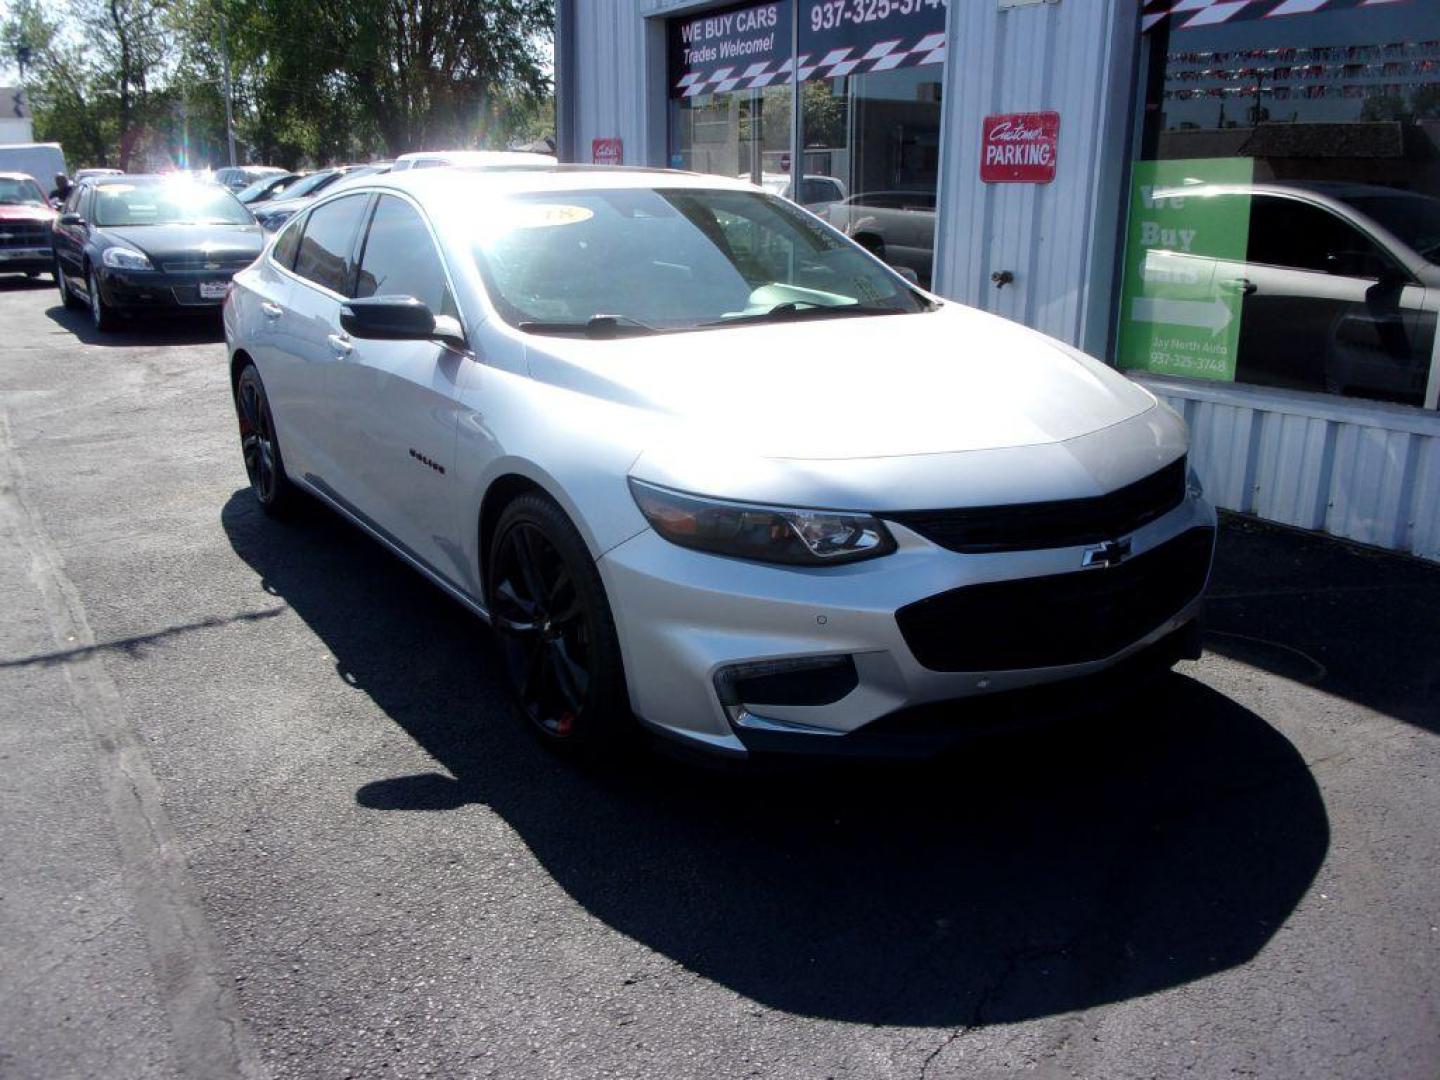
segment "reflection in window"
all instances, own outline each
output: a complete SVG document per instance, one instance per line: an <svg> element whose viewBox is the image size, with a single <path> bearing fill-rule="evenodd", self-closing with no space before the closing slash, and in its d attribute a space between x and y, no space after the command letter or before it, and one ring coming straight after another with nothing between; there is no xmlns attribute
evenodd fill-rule
<svg viewBox="0 0 1440 1080"><path fill-rule="evenodd" d="M1162 18L1172 5L1153 0L1144 4L1146 78L1140 160L1134 163L1117 354L1120 365L1138 370L1322 392L1434 407L1440 380L1430 377L1436 328L1434 296L1440 275L1440 1L1320 7L1282 19L1259 18L1261 5L1216 8L1201 18L1194 8Z"/></svg>

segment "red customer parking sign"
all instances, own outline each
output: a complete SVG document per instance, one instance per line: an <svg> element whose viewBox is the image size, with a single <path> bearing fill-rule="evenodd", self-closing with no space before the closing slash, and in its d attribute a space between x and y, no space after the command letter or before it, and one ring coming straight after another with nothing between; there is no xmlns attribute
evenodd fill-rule
<svg viewBox="0 0 1440 1080"><path fill-rule="evenodd" d="M623 165L623 144L621 138L615 138L596 138L592 140L592 163L603 165Z"/></svg>
<svg viewBox="0 0 1440 1080"><path fill-rule="evenodd" d="M1058 112L1045 112L1002 114L984 117L982 128L981 180L988 183L1050 183L1055 177L1059 119Z"/></svg>

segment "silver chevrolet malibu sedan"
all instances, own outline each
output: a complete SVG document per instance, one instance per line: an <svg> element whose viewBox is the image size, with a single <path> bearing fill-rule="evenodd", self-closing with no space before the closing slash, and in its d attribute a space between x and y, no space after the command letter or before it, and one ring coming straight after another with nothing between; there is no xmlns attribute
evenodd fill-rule
<svg viewBox="0 0 1440 1080"><path fill-rule="evenodd" d="M431 170L385 175L322 199L294 218L234 283L225 306L226 337L244 464L260 506L279 514L302 492L337 510L494 628L519 705L534 731L556 748L610 749L643 730L722 754L929 751L1000 715L1095 699L1198 650L1197 618L1212 556L1216 517L1187 466L1184 422L1145 390L1088 356L1024 327L926 293L806 210L738 181L675 172L558 167L502 172Z"/></svg>

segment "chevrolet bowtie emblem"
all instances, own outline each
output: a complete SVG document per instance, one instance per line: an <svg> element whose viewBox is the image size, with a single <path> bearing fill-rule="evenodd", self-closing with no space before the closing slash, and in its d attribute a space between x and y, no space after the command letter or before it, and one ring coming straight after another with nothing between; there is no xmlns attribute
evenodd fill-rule
<svg viewBox="0 0 1440 1080"><path fill-rule="evenodd" d="M1082 568L1112 567L1118 565L1131 555L1131 539L1125 539L1109 541L1086 549L1082 559Z"/></svg>

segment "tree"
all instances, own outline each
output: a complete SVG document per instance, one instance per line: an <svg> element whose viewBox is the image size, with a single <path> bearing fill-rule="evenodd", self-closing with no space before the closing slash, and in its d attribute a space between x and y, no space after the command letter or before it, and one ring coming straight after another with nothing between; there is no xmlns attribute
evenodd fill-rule
<svg viewBox="0 0 1440 1080"><path fill-rule="evenodd" d="M168 46L166 12L167 0L79 0L77 7L80 25L90 45L100 72L115 100L119 143L118 154L119 167L127 170L143 125L152 119L149 109L151 84L167 64Z"/></svg>
<svg viewBox="0 0 1440 1080"><path fill-rule="evenodd" d="M326 118L325 130L314 135L377 135L391 155L414 149L464 146L493 135L490 121L498 105L534 106L551 88L544 62L546 43L553 32L554 0L334 0L322 5L297 4L290 0L236 0L236 20L233 26L237 62L243 50L264 70L259 83L267 107L283 125L301 114Z"/></svg>
<svg viewBox="0 0 1440 1080"><path fill-rule="evenodd" d="M27 56L24 83L34 114L36 138L62 143L73 164L110 165L115 135L115 116L102 73L84 47L68 35L62 22L49 16L41 0L15 0L0 30L0 38L8 55L17 56L23 47Z"/></svg>

